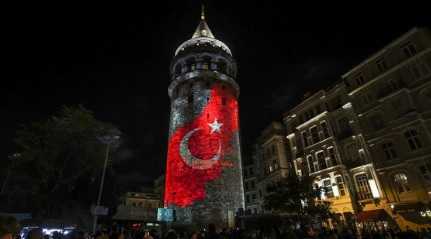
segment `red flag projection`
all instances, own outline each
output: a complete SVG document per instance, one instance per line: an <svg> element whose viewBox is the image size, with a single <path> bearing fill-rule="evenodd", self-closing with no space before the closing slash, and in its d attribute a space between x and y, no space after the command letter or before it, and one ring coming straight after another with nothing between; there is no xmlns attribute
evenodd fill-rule
<svg viewBox="0 0 431 239"><path fill-rule="evenodd" d="M209 99L202 111L193 121L176 129L171 135L168 146L168 154L166 175L165 202L165 206L174 205L178 207L185 207L189 206L195 202L205 200L206 196L205 186L209 182L215 180L220 177L224 168L233 166L232 162L228 161L225 156L230 154L233 149L231 143L234 136L238 131L238 105L236 97L232 89L223 87L219 84L215 84L211 89Z"/></svg>

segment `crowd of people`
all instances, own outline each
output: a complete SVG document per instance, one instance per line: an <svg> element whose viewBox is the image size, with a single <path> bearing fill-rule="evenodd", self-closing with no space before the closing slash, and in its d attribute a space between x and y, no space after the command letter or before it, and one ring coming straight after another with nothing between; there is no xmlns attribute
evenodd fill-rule
<svg viewBox="0 0 431 239"><path fill-rule="evenodd" d="M291 225L286 227L272 226L268 228L240 229L241 228L217 230L214 224L197 231L190 231L169 229L164 233L159 230L151 229L129 230L122 228L119 230L102 230L93 234L78 230L75 230L65 235L55 232L50 235L44 235L42 229L36 227L30 231L22 238L20 234L9 229L15 227L5 227L0 224L0 239L302 239L397 239L431 239L431 228L414 231L408 228L404 230L385 228L362 229L358 230L351 227L338 227L334 229L329 229L323 228L317 229L309 226L299 227Z"/></svg>

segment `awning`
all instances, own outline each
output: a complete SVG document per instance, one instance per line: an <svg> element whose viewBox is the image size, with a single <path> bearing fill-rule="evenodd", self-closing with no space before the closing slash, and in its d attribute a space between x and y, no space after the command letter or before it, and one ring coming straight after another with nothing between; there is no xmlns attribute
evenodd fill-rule
<svg viewBox="0 0 431 239"><path fill-rule="evenodd" d="M363 211L356 214L357 221L361 222L378 221L386 221L390 218L386 211L383 209L377 209L375 210Z"/></svg>
<svg viewBox="0 0 431 239"><path fill-rule="evenodd" d="M427 216L421 216L419 212L417 211L410 211L408 212L400 212L399 215L400 215L406 220L412 222L416 224L431 224L431 218Z"/></svg>

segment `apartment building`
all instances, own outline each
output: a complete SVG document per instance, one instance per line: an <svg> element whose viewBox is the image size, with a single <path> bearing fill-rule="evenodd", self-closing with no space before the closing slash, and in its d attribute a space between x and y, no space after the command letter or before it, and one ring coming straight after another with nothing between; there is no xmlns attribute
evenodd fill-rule
<svg viewBox="0 0 431 239"><path fill-rule="evenodd" d="M324 188L321 195L320 199L329 202L331 210L341 221L350 222L357 218L357 214L365 210L375 210L380 209L381 190L374 167L353 107L350 101L343 83L339 83L328 89L319 91L305 99L298 105L286 113L283 120L286 128L288 142L295 170L298 176L308 175L312 177L316 186Z"/></svg>
<svg viewBox="0 0 431 239"><path fill-rule="evenodd" d="M346 73L342 77L346 87L348 99L354 107L360 126L363 131L363 138L367 144L382 186L385 209L403 229L407 226L414 228L431 225L431 213L429 205L431 192L431 69L431 34L428 29L414 28L391 43Z"/></svg>

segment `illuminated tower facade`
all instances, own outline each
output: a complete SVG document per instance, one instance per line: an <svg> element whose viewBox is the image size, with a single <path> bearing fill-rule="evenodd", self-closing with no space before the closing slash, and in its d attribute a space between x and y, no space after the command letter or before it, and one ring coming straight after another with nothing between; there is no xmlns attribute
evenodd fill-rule
<svg viewBox="0 0 431 239"><path fill-rule="evenodd" d="M244 196L242 182L241 157L240 150L238 104L239 87L235 80L237 69L235 61L229 48L222 42L214 37L206 22L203 10L200 23L191 38L180 45L176 51L170 67L171 81L168 91L171 102L171 109L164 203L166 207L175 209L177 219L176 223L200 225L215 224L220 227L233 226L235 214L240 208L244 208Z"/></svg>

